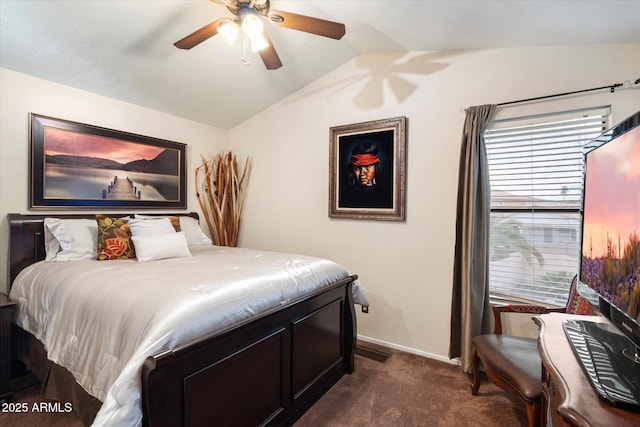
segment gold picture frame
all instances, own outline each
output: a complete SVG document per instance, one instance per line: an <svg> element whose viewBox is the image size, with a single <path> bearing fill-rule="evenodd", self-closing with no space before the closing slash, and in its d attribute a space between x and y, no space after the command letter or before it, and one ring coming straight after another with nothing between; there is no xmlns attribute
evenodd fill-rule
<svg viewBox="0 0 640 427"><path fill-rule="evenodd" d="M329 217L370 220L405 221L406 165L406 132L407 118L403 116L385 119L332 127L330 128L329 171Z"/></svg>

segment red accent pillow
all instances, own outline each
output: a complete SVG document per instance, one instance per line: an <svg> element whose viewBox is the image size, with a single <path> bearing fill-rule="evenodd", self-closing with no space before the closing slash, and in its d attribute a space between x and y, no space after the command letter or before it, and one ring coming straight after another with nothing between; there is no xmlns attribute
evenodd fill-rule
<svg viewBox="0 0 640 427"><path fill-rule="evenodd" d="M578 293L577 288L577 275L573 280L571 284L570 291L567 303L567 307L566 312L570 314L583 315L597 315L598 313L596 309L583 297Z"/></svg>

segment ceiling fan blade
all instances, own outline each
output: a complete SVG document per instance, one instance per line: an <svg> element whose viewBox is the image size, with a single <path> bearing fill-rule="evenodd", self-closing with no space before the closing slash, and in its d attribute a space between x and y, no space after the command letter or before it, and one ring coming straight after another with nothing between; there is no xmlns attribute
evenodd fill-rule
<svg viewBox="0 0 640 427"><path fill-rule="evenodd" d="M230 20L229 18L219 18L190 34L178 41L174 43L174 46L181 49L190 49L201 43L206 40L212 37L218 33L218 27L223 23Z"/></svg>
<svg viewBox="0 0 640 427"><path fill-rule="evenodd" d="M335 39L341 39L345 32L345 28L344 24L298 14L275 10L266 15L273 24L284 27Z"/></svg>
<svg viewBox="0 0 640 427"><path fill-rule="evenodd" d="M278 55L268 34L266 31L263 31L263 35L269 46L259 51L259 54L265 66L269 70L274 70L279 68L283 65Z"/></svg>

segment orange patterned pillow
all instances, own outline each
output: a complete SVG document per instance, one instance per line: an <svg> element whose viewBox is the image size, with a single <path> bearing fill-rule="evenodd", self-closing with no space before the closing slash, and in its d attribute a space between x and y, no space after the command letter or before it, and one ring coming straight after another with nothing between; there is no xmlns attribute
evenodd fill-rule
<svg viewBox="0 0 640 427"><path fill-rule="evenodd" d="M100 214L96 214L96 219L98 226L98 241L97 245L98 253L98 260L127 259L136 257L134 247L131 239L131 235L127 219L115 218Z"/></svg>
<svg viewBox="0 0 640 427"><path fill-rule="evenodd" d="M176 232L180 232L181 231L181 227L180 218L177 216L168 216L169 219Z"/></svg>

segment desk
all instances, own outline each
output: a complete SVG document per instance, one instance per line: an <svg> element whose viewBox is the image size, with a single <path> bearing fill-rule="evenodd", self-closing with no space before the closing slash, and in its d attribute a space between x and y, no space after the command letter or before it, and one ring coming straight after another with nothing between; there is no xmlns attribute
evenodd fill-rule
<svg viewBox="0 0 640 427"><path fill-rule="evenodd" d="M539 326L540 331L538 347L542 362L544 425L563 426L614 426L618 427L627 426L640 426L640 414L615 408L603 402L592 388L572 350L563 330L562 324L564 320L586 320L602 322L607 322L606 318L599 316L580 316L556 313L551 313L534 317L534 321Z"/></svg>

